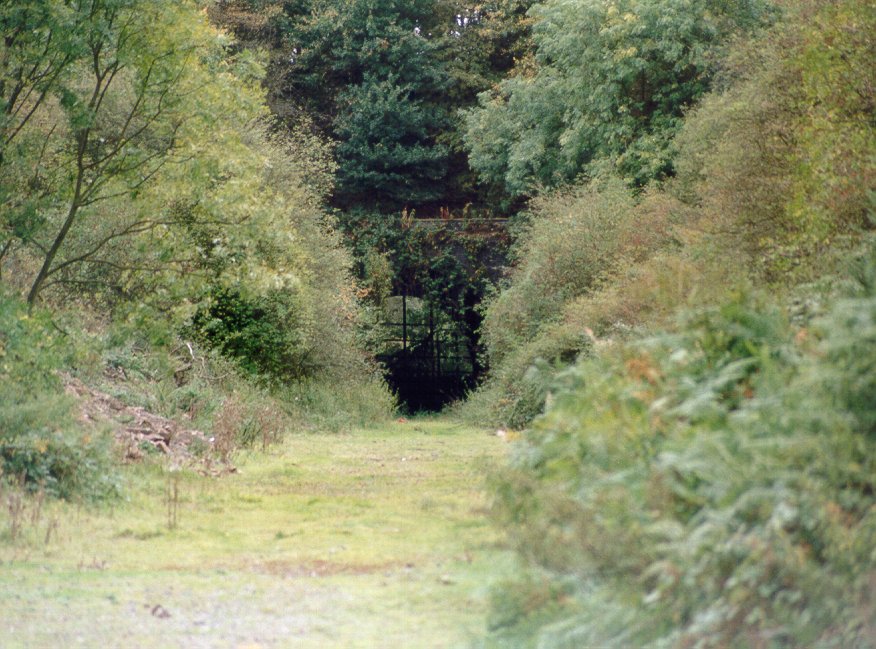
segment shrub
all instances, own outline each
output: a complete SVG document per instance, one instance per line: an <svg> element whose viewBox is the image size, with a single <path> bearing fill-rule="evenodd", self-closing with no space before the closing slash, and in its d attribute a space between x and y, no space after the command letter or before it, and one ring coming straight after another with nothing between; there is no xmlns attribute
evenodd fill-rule
<svg viewBox="0 0 876 649"><path fill-rule="evenodd" d="M215 292L209 307L200 311L193 320L193 328L202 340L230 358L235 359L244 370L256 375L262 375L275 379L301 378L314 372L309 360L301 329L302 310L299 297L287 291L249 298L236 291L222 289Z"/></svg>
<svg viewBox="0 0 876 649"><path fill-rule="evenodd" d="M861 0L839 0L835 2L802 2L787 6L784 19L772 29L738 45L727 62L723 89L706 96L688 115L675 144L679 151L676 161L677 177L671 185L674 194L701 212L700 227L709 231L726 253L737 256L759 280L792 282L818 277L825 251L863 229L872 228L874 163L872 153L876 144L872 123L875 104L870 62L873 58L872 40L864 36L876 29L876 13Z"/></svg>
<svg viewBox="0 0 876 649"><path fill-rule="evenodd" d="M506 355L532 339L542 326L559 318L564 302L594 290L610 273L621 254L626 228L629 224L634 204L632 197L619 181L609 181L601 186L581 186L537 199L532 206L531 224L518 241L514 254L518 262L510 279L510 283L486 308L481 338L487 347L490 365L499 365Z"/></svg>
<svg viewBox="0 0 876 649"><path fill-rule="evenodd" d="M593 342L584 329L560 323L547 325L535 339L519 347L507 355L499 365L493 369L488 380L461 408L462 417L480 424L487 422L514 428L523 428L542 412L551 389L557 375L580 356L588 354Z"/></svg>
<svg viewBox="0 0 876 649"><path fill-rule="evenodd" d="M0 475L13 480L22 480L31 489L43 488L48 493L57 497L97 499L113 495L117 490L115 473L111 466L110 440L108 435L85 431L78 424L71 399L65 397L57 371L73 357L74 351L69 341L50 325L50 320L45 313L37 311L31 314L19 300L0 294Z"/></svg>
<svg viewBox="0 0 876 649"><path fill-rule="evenodd" d="M645 262L628 266L618 272L602 290L581 297L567 304L564 310L564 322L580 329L589 328L599 337L611 340L630 337L644 330L670 326L678 308L709 305L720 302L734 287L745 285L744 270L733 265L696 257L688 251L667 251L656 254Z"/></svg>
<svg viewBox="0 0 876 649"><path fill-rule="evenodd" d="M464 418L523 428L542 410L553 377L591 347L594 330L602 334L639 325L682 294L690 294L699 280L691 275L704 266L670 256L653 256L673 242L676 221L683 220L684 207L666 194L651 190L637 200L617 180L608 180L545 196L533 202L530 227L521 235L515 253L519 262L511 277L509 285L488 304L481 332L491 370L487 382L460 411Z"/></svg>
<svg viewBox="0 0 876 649"><path fill-rule="evenodd" d="M568 370L553 403L518 448L513 465L499 477L497 513L519 553L538 571L560 585L572 583L576 604L556 612L528 642L539 647L800 646L865 646L874 636L873 620L876 528L876 441L872 434L875 401L862 395L872 394L873 320L876 315L876 290L872 288L839 302L813 330L793 331L780 311L762 299L742 298L684 317L678 332L617 346Z"/></svg>
<svg viewBox="0 0 876 649"><path fill-rule="evenodd" d="M337 370L321 370L316 377L285 381L257 381L235 361L214 350L178 339L169 347L152 347L134 331L116 327L106 343L103 361L109 372L89 377L90 381L130 405L143 407L155 413L184 422L184 426L204 431L216 438L214 449L219 455L229 459L242 447L263 448L280 440L288 433L305 430L334 431L383 422L392 415L394 405L391 395L375 370L369 374L367 361L358 357L358 365ZM338 390L337 376L345 376L343 392Z"/></svg>

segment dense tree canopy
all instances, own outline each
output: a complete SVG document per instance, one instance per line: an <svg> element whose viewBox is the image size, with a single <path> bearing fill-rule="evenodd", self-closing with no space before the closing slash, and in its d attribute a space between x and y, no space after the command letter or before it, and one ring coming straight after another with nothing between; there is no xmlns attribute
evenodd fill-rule
<svg viewBox="0 0 876 649"><path fill-rule="evenodd" d="M479 107L468 112L466 140L471 163L484 180L502 185L512 195L530 195L540 186L553 186L573 180L583 172L607 165L638 185L672 172L672 136L677 132L684 112L709 86L720 49L732 35L756 25L766 18L766 4L758 1L731 4L709 0L622 0L615 2L580 0L573 2L552 0L534 6L529 12L535 20L534 33L537 67L534 75L513 77L502 82L498 90L482 94Z"/></svg>
<svg viewBox="0 0 876 649"><path fill-rule="evenodd" d="M4 17L27 27L41 42L30 50L32 62L14 61L5 78L6 142L0 184L11 199L2 217L6 251L15 247L28 250L41 261L29 277L28 300L34 304L47 282L93 282L95 272L116 275L151 265L154 249L138 260L116 256L110 251L139 237L154 235L173 225L175 212L161 202L192 197L197 183L180 188L178 172L186 167L192 180L205 173L197 165L215 163L213 144L224 143L226 155L245 150L230 121L235 118L251 120L259 117L258 92L219 63L224 55L222 39L205 25L192 20L191 6L135 0L95 0L67 7L52 3L38 9L25 4L19 13ZM202 139L207 129L213 129L214 141ZM165 263L178 256L166 249ZM124 200L131 207L113 213Z"/></svg>
<svg viewBox="0 0 876 649"><path fill-rule="evenodd" d="M321 133L337 144L338 173L334 204L345 209L364 207L388 212L427 205L462 205L480 200L475 180L469 169L461 137L462 125L458 109L475 104L477 95L499 81L518 62L527 61L530 19L526 14L532 0L494 0L483 4L453 0L419 0L412 2L381 0L280 2L273 0L239 0L221 5L215 16L251 42L268 48L272 56L266 83L273 112L287 124L299 124L303 116Z"/></svg>
<svg viewBox="0 0 876 649"><path fill-rule="evenodd" d="M0 266L4 278L34 303L74 295L143 321L160 314L179 327L232 294L239 311L228 320L249 313L248 349L273 349L270 361L253 363L256 371L275 376L305 376L342 364L352 346L348 339L353 311L348 261L335 235L323 225L318 203L331 183L326 150L304 132L268 133L263 92L258 86L265 69L249 51L232 49L230 39L210 25L195 2L136 0L91 0L78 3L28 2L0 8L6 42L3 49L0 181ZM216 332L229 324L200 318L196 327ZM225 338L200 333L205 341L225 346Z"/></svg>
<svg viewBox="0 0 876 649"><path fill-rule="evenodd" d="M498 255L483 255L484 243L466 234L431 225L426 232L412 226L417 217L471 213L470 206L490 208L470 169L462 140L461 107L474 105L478 93L492 86L528 55L528 0L496 0L482 4L449 0L379 0L283 2L240 0L224 4L213 14L245 38L268 49L271 57L265 84L279 130L291 125L311 129L331 143L336 167L330 203L357 259L364 293L381 320L384 293L404 294L425 300L432 323L443 322L465 334L472 358L476 357L479 316L475 308L486 286L486 258L495 266Z"/></svg>
<svg viewBox="0 0 876 649"><path fill-rule="evenodd" d="M337 203L346 207L367 204L392 208L432 200L441 192L447 149L434 141L437 134L446 125L446 112L439 109L436 101L448 84L447 74L436 53L436 42L430 31L432 17L430 0L403 2L395 0L358 0L344 3L317 1L298 7L288 7L280 20L282 35L289 53L288 66L283 72L289 89L306 111L338 141L337 158L339 169L335 194Z"/></svg>

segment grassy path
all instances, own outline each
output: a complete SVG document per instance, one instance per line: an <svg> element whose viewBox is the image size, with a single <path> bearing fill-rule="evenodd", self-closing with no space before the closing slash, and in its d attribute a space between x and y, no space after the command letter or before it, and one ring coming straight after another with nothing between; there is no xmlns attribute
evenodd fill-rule
<svg viewBox="0 0 876 649"><path fill-rule="evenodd" d="M178 528L168 530L166 492L172 481L159 466L142 466L130 470L129 501L109 511L91 512L56 505L42 512L39 523L26 523L26 541L0 543L0 647L465 647L482 633L489 584L508 570L511 561L485 517L484 476L507 448L499 438L436 418L391 424L386 430L339 435L299 435L266 454L243 455L238 460L239 473L218 480L183 474L179 479ZM54 516L58 519L57 534L46 546L45 531Z"/></svg>

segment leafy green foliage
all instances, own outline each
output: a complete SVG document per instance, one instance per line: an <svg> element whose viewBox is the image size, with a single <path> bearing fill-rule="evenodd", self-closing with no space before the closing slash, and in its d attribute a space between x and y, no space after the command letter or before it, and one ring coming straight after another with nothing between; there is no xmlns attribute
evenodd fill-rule
<svg viewBox="0 0 876 649"><path fill-rule="evenodd" d="M371 368L355 347L354 333L358 309L349 272L350 260L318 205L332 189L331 149L308 131L305 118L290 133L271 133L261 122L266 113L257 84L262 74L259 58L245 51L234 51L227 37L208 25L194 3L142 3L137 0L101 0L90 7L69 8L63 16L81 26L81 34L71 35L52 13L10 12L7 20L42 20L47 34L40 65L54 65L55 31L80 43L56 81L23 78L23 92L47 94L42 104L16 104L13 117L32 107L34 118L10 125L21 128L16 145L0 162L0 184L11 202L1 216L0 263L4 279L35 302L42 294L57 303L73 295L139 327L155 345L173 344L175 336L196 315L219 309L228 318L214 317L204 339L247 364L248 370L279 379L324 373L370 381ZM25 66L14 57L29 55L12 42L9 77L19 79ZM224 296L234 296L233 307L219 304Z"/></svg>
<svg viewBox="0 0 876 649"><path fill-rule="evenodd" d="M574 180L581 173L606 164L629 182L640 185L672 173L672 138L680 126L683 111L708 89L718 53L731 36L758 24L767 16L764 2L733 3L639 0L606 3L590 0L579 2L547 2L535 5L529 13L537 19L533 29L538 67L534 75L503 80L497 92L483 93L480 107L467 112L466 140L472 165L484 180L502 184L511 196L531 195L541 186L554 186Z"/></svg>
<svg viewBox="0 0 876 649"><path fill-rule="evenodd" d="M876 146L876 131L873 127L876 96L872 81L876 45L870 36L876 28L876 10L871 4L858 0L844 0L819 6L816 2L805 14L793 36L798 42L789 65L799 71L801 83L797 109L799 113L799 143L793 157L794 199L789 206L788 215L792 221L805 227L823 245L833 236L847 234L861 228L873 228L875 204L871 189L876 181L876 164L872 158Z"/></svg>
<svg viewBox="0 0 876 649"><path fill-rule="evenodd" d="M0 271L4 298L0 302L0 474L63 498L100 498L116 492L111 436L92 424L81 422L57 375L64 371L126 402L212 433L223 457L238 445L270 442L289 430L315 424L302 399L281 392L278 384L296 378L312 409L332 425L389 415L392 398L355 341L359 310L350 273L351 261L320 204L333 187L331 147L312 132L306 117L286 133L270 132L261 89L262 57L240 48L207 22L201 3L98 0L86 3L26 2L0 8L4 39L0 56ZM76 341L88 329L90 358L75 359L42 308L50 306ZM350 407L325 395L328 381L344 382ZM7 291L29 296L31 316L17 300L5 297Z"/></svg>
<svg viewBox="0 0 876 649"><path fill-rule="evenodd" d="M481 423L485 421L518 429L525 428L542 412L557 376L565 370L580 357L588 356L592 352L593 341L581 327L564 323L556 323L543 327L535 338L518 346L499 362L491 367L488 379L477 391L470 395L468 401L463 407L463 416Z"/></svg>
<svg viewBox="0 0 876 649"><path fill-rule="evenodd" d="M291 54L282 68L275 66L272 73L286 79L284 94L302 103L319 126L328 130L337 141L338 180L335 195L336 202L344 207L381 205L389 209L433 200L442 194L447 150L434 139L440 130L446 127L447 112L436 101L448 81L429 28L434 21L430 0L403 3L396 0L360 0L342 3L322 0L296 6L287 4L284 13L274 18Z"/></svg>
<svg viewBox="0 0 876 649"><path fill-rule="evenodd" d="M517 263L506 286L486 304L481 332L491 376L463 409L470 416L513 427L523 427L542 411L551 382L556 374L583 353L589 352L601 319L593 302L631 265L641 264L667 243L671 230L667 216L651 197L639 204L619 180L610 180L541 196L532 202L529 223L519 237L515 249ZM677 276L667 279L674 284L679 284ZM634 320L635 314L626 314L628 320Z"/></svg>
<svg viewBox="0 0 876 649"><path fill-rule="evenodd" d="M705 646L829 646L833 641L851 647L871 636L872 587L874 534L872 400L861 402L858 380L864 377L833 349L857 349L864 364L872 362L872 330L848 327L849 317L870 321L873 310L873 290L839 303L817 327L824 341L808 344L805 334L791 330L777 310L762 301L743 299L689 317L677 334L631 343L581 363L562 377L552 405L519 448L514 464L500 479L498 513L521 554L552 579L574 584L575 600L538 631L538 646L672 646L701 643Z"/></svg>
<svg viewBox="0 0 876 649"><path fill-rule="evenodd" d="M426 203L441 198L447 153L446 148L434 142L432 134L443 118L432 108L416 98L414 86L397 84L394 74L383 80L368 76L361 84L343 91L338 99L342 107L334 123L334 131L340 142L337 148L338 164L337 193L345 205L376 203L389 206Z"/></svg>
<svg viewBox="0 0 876 649"><path fill-rule="evenodd" d="M357 0L353 2L339 3L332 0L314 0L300 4L287 3L284 15L277 17L284 39L292 46L291 77L295 87L307 91L305 101L317 108L318 113L331 116L334 112L335 93L341 88L359 85L369 76L383 80L395 75L401 84L413 84L421 98L435 91L435 84L441 81L441 71L429 57L435 46L428 40L429 34L418 27L427 27L431 22L432 0L404 2L397 0Z"/></svg>
<svg viewBox="0 0 876 649"><path fill-rule="evenodd" d="M475 104L477 94L491 87L514 67L531 57L527 11L533 0L492 0L488 2L460 2L456 0L378 1L303 0L295 3L278 0L233 0L211 8L211 15L245 42L269 49L272 61L265 81L272 111L285 124L294 124L306 112L317 129L342 145L337 158L346 182L339 184L335 202L346 209L379 205L388 212L405 207L418 207L433 200L457 206L482 200L463 148L458 108ZM366 181L392 182L398 177L400 184L387 194L381 186L375 194ZM422 160L428 169L423 173L406 162ZM392 162L394 152L401 156L398 165Z"/></svg>
<svg viewBox="0 0 876 649"><path fill-rule="evenodd" d="M452 81L451 92L457 96L455 105L470 105L476 102L477 94L501 81L507 75L517 73L524 69L532 57L531 27L532 19L526 14L533 4L533 0L492 0L488 2L469 3L450 1L439 4L439 8L451 14L449 32L442 43L443 55Z"/></svg>
<svg viewBox="0 0 876 649"><path fill-rule="evenodd" d="M0 185L11 198L11 209L3 212L3 253L17 255L16 279L27 289L29 303L35 303L46 286L101 287L100 277L114 276L123 290L132 276L160 267L169 272L185 273L192 258L184 256L166 230L179 226L170 207L181 167L186 168L190 182L198 180L197 165L210 164L209 144L200 137L210 130L226 155L240 148L240 139L229 133L230 120L257 118L259 109L251 78L237 78L248 66L232 69L221 65L227 43L201 19L193 3L145 3L134 0L102 0L62 10L68 22L58 23L51 12L39 15L44 24L31 27L46 40L35 68L52 66L59 55L67 62L62 76L16 78L22 97L39 97L41 101L6 102L18 119L11 126L21 145L7 151L0 165ZM20 48L13 42L11 51L16 54ZM64 46L62 55L54 48Z"/></svg>
<svg viewBox="0 0 876 649"><path fill-rule="evenodd" d="M417 216L469 216L481 199L461 145L459 106L473 104L477 96L528 54L529 1L511 0L483 3L430 0L407 2L388 0L279 2L236 0L212 9L218 20L238 33L268 48L271 58L265 83L278 130L306 115L308 124L331 140L337 166L330 201L357 261L357 276L376 323L386 298L400 293L426 298L436 320L468 338L472 358L477 356L476 330L480 317L472 307L481 299L484 281L500 252L485 253L473 235L430 223L424 230L411 226ZM362 332L372 352L385 353L380 330Z"/></svg>
<svg viewBox="0 0 876 649"><path fill-rule="evenodd" d="M238 293L222 290L213 296L209 307L198 313L193 320L193 328L211 346L219 349L226 355L237 360L244 369L254 374L268 376L274 379L289 379L300 378L313 372L313 368L309 368L296 320L302 316L295 295L288 292L278 292L254 299L248 300Z"/></svg>
<svg viewBox="0 0 876 649"><path fill-rule="evenodd" d="M530 341L547 340L563 327L614 337L629 335L632 327L656 323L682 304L703 305L721 299L725 291L749 278L788 282L814 277L831 263L829 254L816 262L813 255L865 225L870 206L864 179L872 170L863 144L872 132L860 126L867 120L863 102L844 100L838 91L825 94L822 102L802 94L802 78L815 85L802 55L834 29L839 16L857 26L843 37L864 56L857 32L868 14L852 3L841 10L809 6L798 9L769 31L735 45L738 49L724 62L723 91L709 94L688 115L675 141L678 175L663 187L650 187L637 202L617 189L597 199L596 181L553 196L546 194L535 200L531 228L518 242L517 263L509 284L488 304L483 330L488 356L505 389L494 381L470 408L506 425L509 419L497 416L509 395L523 386L525 347ZM831 200L843 202L827 210L814 200L800 204L797 191L807 185L801 170L809 169L807 149L815 140L799 137L805 131L829 139L832 131L818 116L825 111L846 115L843 128L859 128L858 135L846 141L858 143L844 156L832 156L817 172L827 182L844 185L851 175L863 182L857 189L834 194ZM865 82L854 65L842 75L866 96ZM815 32L804 27L814 15L821 21ZM516 368L517 388L503 364Z"/></svg>
<svg viewBox="0 0 876 649"><path fill-rule="evenodd" d="M861 430L873 437L876 433L876 414L873 407L873 396L876 392L876 378L873 371L873 350L876 339L876 309L874 301L876 294L876 266L872 259L865 258L857 260L857 279L859 286L855 294L839 301L834 307L829 320L823 325L831 334L824 346L827 363L829 369L821 378L835 400L835 407L855 417Z"/></svg>
<svg viewBox="0 0 876 649"><path fill-rule="evenodd" d="M450 152L447 174L448 178L445 202L452 204L467 202L489 206L498 206L503 202L504 192L494 185L479 182L477 174L470 166L464 141L465 121L460 109L477 105L479 94L493 88L507 76L523 74L531 66L533 59L531 32L532 19L526 14L534 0L496 0L475 3L439 0L435 12L449 15L442 26L443 36L439 41L439 56L446 67L449 82L439 101L448 113L448 123L437 138L438 143L447 146Z"/></svg>
<svg viewBox="0 0 876 649"><path fill-rule="evenodd" d="M819 287L836 282L821 275L871 228L872 88L858 62L873 60L863 35L873 18L872 8L854 0L792 4L771 29L732 44L734 51L722 62L721 92L711 92L687 115L673 143L677 176L661 187L651 186L638 204L617 212L632 233L647 231L646 213L668 215L669 228L609 272L598 286L546 309L547 321L528 340L544 347L561 332L595 330L592 348L569 370L528 357L515 369L516 383L501 374L517 360L520 337L494 338L501 359L487 388L474 396L470 406L507 424L512 407L534 394L547 410L531 426L512 463L496 478L497 517L528 566L517 602L497 593L490 646L575 647L716 647L867 646L876 635L873 623L876 525L874 493L873 274L876 263L871 246L857 272L860 286L824 307ZM496 333L529 305L509 300L523 280L519 275L496 301L513 305L490 323ZM746 280L770 281L773 297L727 297L733 285L746 285ZM783 285L817 278L820 283L796 287L793 328L780 307ZM653 333L666 312L692 306L667 333ZM521 250L519 268L524 268L536 247L530 239ZM646 318L637 321L635 309L646 309Z"/></svg>
<svg viewBox="0 0 876 649"><path fill-rule="evenodd" d="M500 363L504 356L535 336L540 327L559 318L565 302L595 290L613 269L620 257L634 204L632 196L618 181L610 181L601 186L579 187L570 191L543 196L533 202L529 228L516 241L517 264L510 279L510 285L487 306L482 337L489 349L490 364Z"/></svg>
<svg viewBox="0 0 876 649"><path fill-rule="evenodd" d="M872 60L872 45L861 35L876 27L876 16L867 3L849 0L835 3L807 3L787 8L784 20L752 40L739 44L726 63L726 89L708 96L688 116L676 142L678 175L670 191L702 213L703 225L725 247L749 258L752 272L771 281L789 278L812 279L819 273L819 259L834 245L854 237L860 230L872 228L873 200L867 189L872 185L874 140L871 74L857 63Z"/></svg>
<svg viewBox="0 0 876 649"><path fill-rule="evenodd" d="M65 397L57 371L71 360L73 351L63 335L51 327L48 314L40 312L30 314L19 300L0 294L0 479L23 482L30 489L42 488L51 495L64 498L100 499L117 494L116 474L111 467L110 440L106 435L85 431L77 424L71 400Z"/></svg>
<svg viewBox="0 0 876 649"><path fill-rule="evenodd" d="M5 5L0 11L0 25L4 34L3 57L0 63L0 161L9 146L22 134L23 127L33 116L36 111L51 95L70 81L70 69L85 50L86 40L80 30L84 27L83 15L72 9L47 0L32 0Z"/></svg>

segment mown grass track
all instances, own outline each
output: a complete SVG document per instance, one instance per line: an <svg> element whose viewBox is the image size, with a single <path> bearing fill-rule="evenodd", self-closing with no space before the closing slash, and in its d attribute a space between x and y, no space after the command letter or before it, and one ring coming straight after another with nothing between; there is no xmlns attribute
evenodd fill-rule
<svg viewBox="0 0 876 649"><path fill-rule="evenodd" d="M501 439L439 418L393 423L383 429L332 435L294 435L266 454L252 453L237 458L238 473L217 479L184 473L178 477L178 526L169 530L167 492L174 478L157 463L133 467L128 473L127 501L99 512L61 503L45 507L37 523L26 522L19 540L0 543L0 647L464 647L483 633L489 584L509 570L512 561L486 517L485 476L507 449ZM53 518L58 524L47 546L43 537Z"/></svg>

